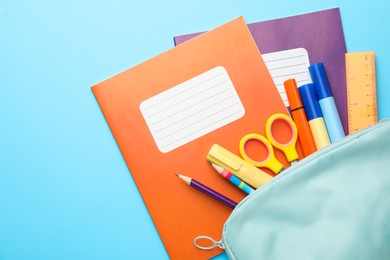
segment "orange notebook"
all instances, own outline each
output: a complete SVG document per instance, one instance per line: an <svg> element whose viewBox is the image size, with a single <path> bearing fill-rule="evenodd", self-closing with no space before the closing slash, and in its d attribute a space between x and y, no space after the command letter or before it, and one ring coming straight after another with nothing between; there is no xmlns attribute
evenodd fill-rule
<svg viewBox="0 0 390 260"><path fill-rule="evenodd" d="M193 246L193 239L200 235L207 235L217 239L221 238L223 225L232 210L226 206L183 183L174 173L179 173L193 178L238 202L244 198L245 194L218 175L206 160L207 153L215 142L239 156L238 145L241 137L248 133L256 132L264 134L264 126L268 117L276 112L288 114L285 107L268 72L257 47L243 18L238 18L106 80L91 87L125 160L171 259L205 259L220 253L219 249L208 251L202 251ZM288 165L283 155L277 153L278 158Z"/></svg>

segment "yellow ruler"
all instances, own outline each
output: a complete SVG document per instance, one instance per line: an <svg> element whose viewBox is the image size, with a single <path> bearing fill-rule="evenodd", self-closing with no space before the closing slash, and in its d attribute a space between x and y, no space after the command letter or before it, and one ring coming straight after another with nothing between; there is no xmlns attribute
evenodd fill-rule
<svg viewBox="0 0 390 260"><path fill-rule="evenodd" d="M349 134L353 133L361 129L369 126L375 124L378 120L377 106L376 89L375 58L375 52L357 52L355 53L348 53L345 55L346 67L346 73L348 113L348 122Z"/></svg>

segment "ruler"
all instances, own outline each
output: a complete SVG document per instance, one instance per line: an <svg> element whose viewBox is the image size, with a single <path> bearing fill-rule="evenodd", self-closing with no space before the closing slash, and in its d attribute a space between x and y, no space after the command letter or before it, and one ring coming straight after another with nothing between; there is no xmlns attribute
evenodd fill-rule
<svg viewBox="0 0 390 260"><path fill-rule="evenodd" d="M357 52L355 53L346 53L345 57L346 65L347 100L348 116L348 122L349 134L350 134L374 124L378 121L376 90L375 58L375 52Z"/></svg>

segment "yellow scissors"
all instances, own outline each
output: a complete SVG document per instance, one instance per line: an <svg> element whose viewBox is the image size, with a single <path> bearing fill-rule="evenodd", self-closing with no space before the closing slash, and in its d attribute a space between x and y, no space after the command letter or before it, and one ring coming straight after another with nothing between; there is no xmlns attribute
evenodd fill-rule
<svg viewBox="0 0 390 260"><path fill-rule="evenodd" d="M240 140L239 149L241 155L244 160L248 162L257 167L266 167L273 171L276 175L283 170L284 170L284 166L276 159L272 145L278 149L284 152L287 159L291 164L294 164L298 158L298 154L295 147L298 135L297 127L292 119L288 116L284 114L279 113L273 115L267 120L266 125L266 134L267 138L259 134L254 133L246 135ZM250 140L254 140L258 141L264 145L267 150L267 158L262 161L257 161L250 158L247 153L245 149L245 144ZM273 124L279 120L285 123L290 127L291 133L291 137L286 143L282 143L276 140L272 128Z"/></svg>

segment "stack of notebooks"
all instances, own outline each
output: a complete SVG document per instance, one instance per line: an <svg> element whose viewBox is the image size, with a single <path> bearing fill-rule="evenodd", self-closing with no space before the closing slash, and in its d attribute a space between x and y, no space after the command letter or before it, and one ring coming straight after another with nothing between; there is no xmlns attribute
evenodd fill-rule
<svg viewBox="0 0 390 260"><path fill-rule="evenodd" d="M308 81L307 63L323 62L327 67L328 76L344 128L347 133L347 121L344 64L346 50L339 10L332 9L318 12L247 25L242 16L207 32L174 37L177 46L161 54L93 86L92 90L139 190L169 255L173 259L205 259L217 254L219 250L201 251L192 244L195 237L205 234L215 238L221 237L222 227L232 210L185 185L174 175L178 173L192 177L238 202L246 196L243 192L222 179L205 160L208 152L215 142L238 155L238 144L243 135L254 132L263 134L267 118L276 113L288 114L288 103L284 102L283 91L277 87L284 79L295 77L303 84ZM280 59L289 59L294 64L287 66L279 65L272 67ZM302 150L298 143L298 151L302 159ZM288 166L287 161L280 156L281 161Z"/></svg>

